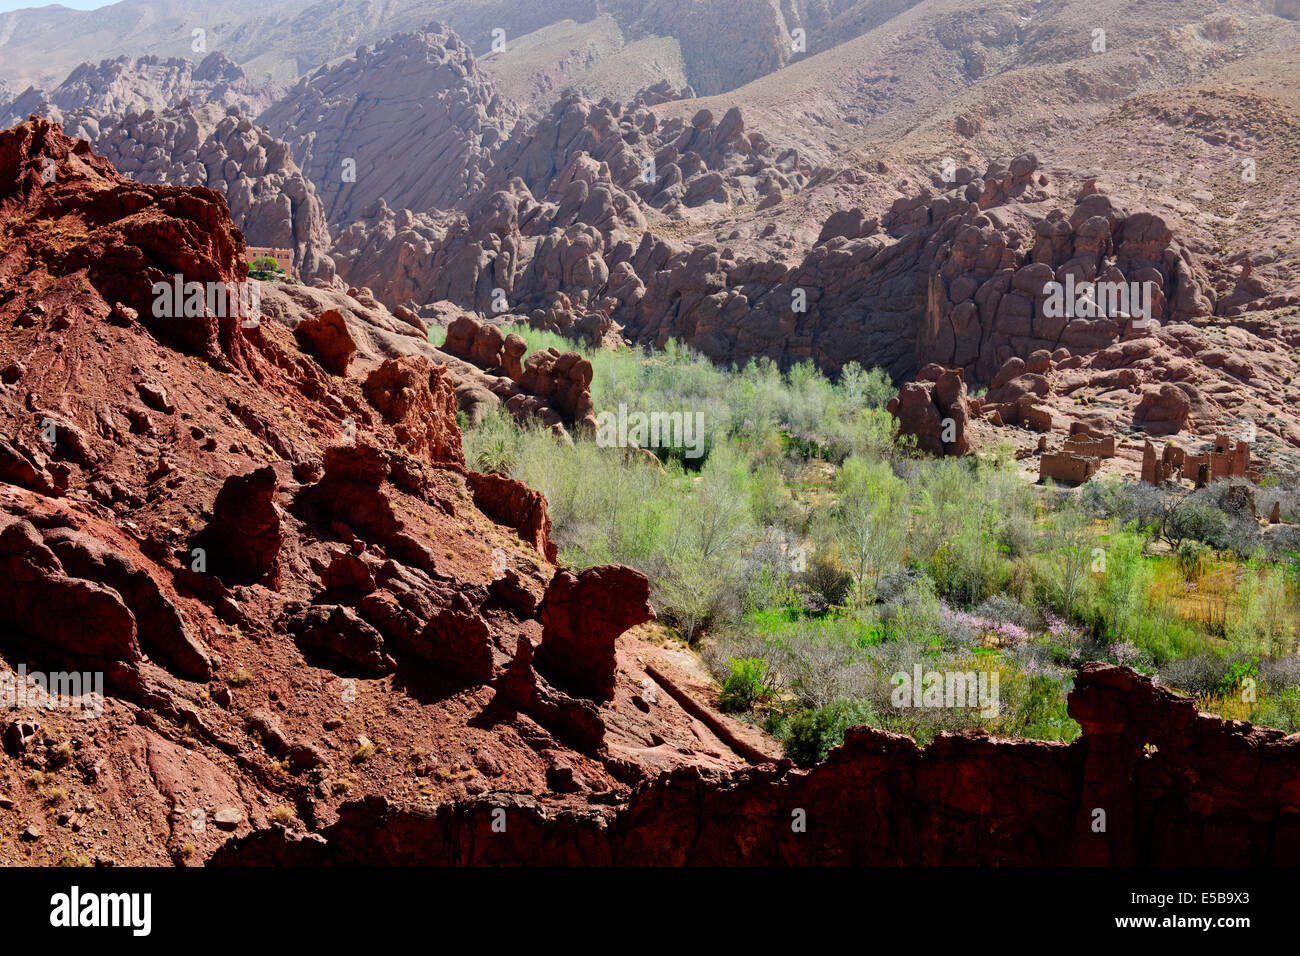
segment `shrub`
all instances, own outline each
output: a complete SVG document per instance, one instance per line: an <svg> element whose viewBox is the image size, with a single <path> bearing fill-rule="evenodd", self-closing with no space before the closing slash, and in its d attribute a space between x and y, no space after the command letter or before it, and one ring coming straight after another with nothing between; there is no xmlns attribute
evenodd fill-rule
<svg viewBox="0 0 1300 956"><path fill-rule="evenodd" d="M1228 516L1208 501L1200 500L1193 496L1178 498L1168 498L1161 517L1160 535L1176 553L1185 540L1214 543L1223 541L1229 530Z"/></svg>
<svg viewBox="0 0 1300 956"><path fill-rule="evenodd" d="M1288 688L1277 693L1268 695L1261 701L1251 716L1251 721L1257 725L1276 728L1290 734L1300 731L1300 689Z"/></svg>
<svg viewBox="0 0 1300 956"><path fill-rule="evenodd" d="M1228 660L1216 655L1204 653L1170 661L1159 669L1159 676L1162 682L1180 691L1195 696L1205 696L1214 693L1223 683L1229 664Z"/></svg>
<svg viewBox="0 0 1300 956"><path fill-rule="evenodd" d="M848 727L870 722L873 716L864 701L839 698L819 708L801 710L790 719L785 729L786 736L782 742L783 753L799 767L810 767L825 759L829 751L842 743L845 731Z"/></svg>
<svg viewBox="0 0 1300 956"><path fill-rule="evenodd" d="M510 475L516 468L518 464L518 457L511 443L503 436L498 436L488 444L477 451L474 460L476 469L482 472L499 472L505 475Z"/></svg>
<svg viewBox="0 0 1300 956"><path fill-rule="evenodd" d="M1210 549L1199 541L1183 541L1177 548L1175 557L1177 565L1184 578L1190 582L1196 582L1205 574L1209 567L1211 558Z"/></svg>
<svg viewBox="0 0 1300 956"><path fill-rule="evenodd" d="M884 607L881 612L881 617L891 637L895 639L913 641L926 641L938 633L942 619L943 606L935 593L934 583L928 578L923 577L911 584L899 598Z"/></svg>
<svg viewBox="0 0 1300 956"><path fill-rule="evenodd" d="M1113 519L1121 526L1132 524L1139 530L1151 530L1158 527L1166 505L1167 493L1144 482L1118 478L1107 478L1088 482L1080 490L1079 501L1084 510L1098 518Z"/></svg>
<svg viewBox="0 0 1300 956"><path fill-rule="evenodd" d="M1252 561L1244 566L1232 603L1232 609L1226 616L1225 637L1236 651L1279 656L1293 652L1296 644L1297 622L1295 609L1288 596L1284 570L1276 566L1268 567Z"/></svg>
<svg viewBox="0 0 1300 956"><path fill-rule="evenodd" d="M768 667L766 661L760 658L732 658L730 662L730 672L723 684L719 699L719 705L724 711L741 712L752 710L755 704L767 698L772 692L766 681Z"/></svg>
<svg viewBox="0 0 1300 956"><path fill-rule="evenodd" d="M973 612L976 616L998 623L1010 623L1030 631L1040 630L1043 625L1042 619L1036 611L1005 595L995 594L979 605Z"/></svg>
<svg viewBox="0 0 1300 956"><path fill-rule="evenodd" d="M823 607L833 607L843 605L853 584L853 576L843 569L833 557L820 552L809 562L808 568L800 577L800 582L821 600Z"/></svg>
<svg viewBox="0 0 1300 956"><path fill-rule="evenodd" d="M1269 691L1278 692L1288 688L1300 688L1300 657L1293 655L1288 655L1283 657L1268 657L1261 659L1259 671L1261 678Z"/></svg>

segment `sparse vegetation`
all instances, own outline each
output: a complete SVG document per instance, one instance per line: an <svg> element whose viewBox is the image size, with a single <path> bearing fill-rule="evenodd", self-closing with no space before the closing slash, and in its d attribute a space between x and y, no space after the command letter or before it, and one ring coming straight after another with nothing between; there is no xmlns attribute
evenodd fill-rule
<svg viewBox="0 0 1300 956"><path fill-rule="evenodd" d="M608 562L628 563L648 574L660 618L700 650L720 685L719 706L765 724L797 762L819 759L842 738L845 721L865 722L927 741L940 731L975 726L1001 734L1071 741L1079 732L1064 707L1075 665L1089 658L1127 664L1229 715L1290 724L1300 698L1300 669L1291 677L1300 625L1300 536L1284 525L1262 531L1254 518L1233 512L1220 486L1176 494L1132 481L1096 479L1074 493L1035 487L1020 479L1007 449L973 458L934 460L917 456L882 407L891 390L881 372L848 368L837 382L805 364L784 373L765 361L729 372L672 343L652 355L629 349L593 355L595 408L705 411L706 454L690 460L677 449L654 449L660 469L583 438L568 448L546 433L491 414L464 435L467 458L495 465L547 494L557 544L565 562L581 567ZM989 717L976 707L914 707L894 704L895 677L919 666L926 672L997 675L998 714ZM1233 687L1200 676L1207 668L1223 678L1237 661L1253 654L1275 677ZM1298 494L1284 483L1258 489L1258 501L1294 517ZM518 329L532 348L573 344L529 329ZM1254 686L1255 701L1238 701L1241 686Z"/></svg>

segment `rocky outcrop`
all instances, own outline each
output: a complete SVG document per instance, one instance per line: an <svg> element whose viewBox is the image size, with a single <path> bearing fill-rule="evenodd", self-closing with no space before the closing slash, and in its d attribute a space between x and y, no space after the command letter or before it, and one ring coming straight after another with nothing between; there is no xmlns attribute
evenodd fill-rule
<svg viewBox="0 0 1300 956"><path fill-rule="evenodd" d="M606 566L588 569L577 576L566 570L556 571L538 613L544 627L542 641L537 653L537 667L559 685L581 696L599 700L613 699L615 680L615 640L627 629L655 618L655 613L649 602L649 581L643 574L626 566Z"/></svg>
<svg viewBox="0 0 1300 956"><path fill-rule="evenodd" d="M760 865L989 865L1254 866L1293 862L1300 835L1287 795L1297 786L1296 738L1197 712L1194 703L1125 668L1092 662L1080 668L1068 707L1084 733L1073 745L995 738L973 731L942 735L922 749L909 738L858 726L822 764L806 772L770 765L717 778L686 768L636 789L624 807L590 808L581 816L540 802L497 795L459 805L430 808L377 799L349 803L318 841L297 840L276 829L231 841L213 861L228 864L298 865L563 864L705 866ZM509 840L485 840L478 837L503 810L509 822ZM736 840L736 819L758 821Z"/></svg>
<svg viewBox="0 0 1300 956"><path fill-rule="evenodd" d="M449 323L442 349L471 363L489 373L504 376L517 387L500 390L507 410L519 421L534 417L552 428L562 420L578 430L594 432L596 425L594 402L590 390L593 373L592 363L576 351L563 352L551 347L525 356L527 345L521 336L504 332L499 326L462 314Z"/></svg>
<svg viewBox="0 0 1300 956"><path fill-rule="evenodd" d="M671 338L689 343L719 361L740 361L766 355L785 365L809 358L832 370L851 360L882 366L899 379L930 363L963 369L968 384L987 383L1009 358L1067 349L1072 356L1102 350L1134 330L1127 294L1133 282L1149 292L1149 319L1166 324L1212 314L1215 296L1203 271L1157 216L1118 209L1106 196L1092 191L1062 210L1031 153L984 170L956 169L955 181L898 200L882 218L843 208L828 217L816 245L797 263L744 257L716 242L679 243L645 231L656 208L671 212L699 200L763 202L814 179L810 168L791 181L761 136L747 137L740 114L658 124L653 114L622 113L568 96L530 134L514 135L496 158L480 194L459 217L437 219L375 209L340 237L339 248L388 289L421 303L443 299L480 312L525 311L533 324L598 341L617 325L639 341L661 345ZM1061 282L1061 303L1048 303L1050 282ZM764 175L786 177L770 187L754 186ZM392 247L402 261L386 261L382 249ZM644 178L652 158L655 176Z"/></svg>
<svg viewBox="0 0 1300 956"><path fill-rule="evenodd" d="M75 660L103 663L110 661L137 662L143 657L138 643L135 618L118 592L109 586L67 574L58 558L27 520L10 521L0 533L0 611L15 631L49 650L71 654Z"/></svg>
<svg viewBox="0 0 1300 956"><path fill-rule="evenodd" d="M1300 445L1300 430L1289 420L1267 414L1272 403L1285 400L1287 381L1300 371L1282 342L1236 328L1226 332L1177 323L1147 330L1092 352L1072 353L1070 349L1038 350L1023 358L1011 356L996 373L981 406L982 415L995 416L1000 424L1022 424L1041 431L1066 431L1085 424L1099 434L1111 434L1130 426L1154 437L1189 433L1211 437L1226 426L1250 420L1258 423L1258 430L1294 445ZM1215 345L1226 340L1232 342L1231 365L1239 373L1251 365L1249 388L1229 366L1227 354Z"/></svg>
<svg viewBox="0 0 1300 956"><path fill-rule="evenodd" d="M1187 394L1176 384L1167 383L1145 391L1133 412L1133 424L1141 427L1149 434L1157 436L1175 434L1184 430L1190 422L1191 402Z"/></svg>
<svg viewBox="0 0 1300 956"><path fill-rule="evenodd" d="M336 309L328 309L318 316L299 323L295 330L295 334L309 352L313 354L326 370L336 375L345 375L352 357L356 351L356 344L341 312Z"/></svg>
<svg viewBox="0 0 1300 956"><path fill-rule="evenodd" d="M345 673L371 677L379 677L396 670L396 664L386 651L383 637L374 627L362 620L352 608L338 605L314 605L304 609L287 621L288 629L304 652L324 655L328 662Z"/></svg>
<svg viewBox="0 0 1300 956"><path fill-rule="evenodd" d="M78 578L96 582L117 592L135 620L138 643L150 657L178 675L191 680L207 680L213 676L215 669L210 653L194 635L169 590L139 563L88 534L68 528L55 528L45 534L45 543L56 555L65 572Z"/></svg>
<svg viewBox="0 0 1300 956"><path fill-rule="evenodd" d="M482 474L470 471L465 480L472 493L476 507L490 517L513 528L524 543L531 546L549 562L557 564L557 550L550 538L551 523L547 510L547 500L541 492L529 488L521 482L497 473Z"/></svg>
<svg viewBox="0 0 1300 956"><path fill-rule="evenodd" d="M762 207L801 190L815 175L811 165L792 150L779 151L757 132L747 133L738 109L716 119L705 110L690 123L677 118L662 124L650 109L589 100L574 92L566 95L533 128L516 128L495 157L478 192L467 199L459 216L422 215L423 205L393 212L390 196L362 209L360 217L337 236L336 255L350 281L367 284L388 300L418 305L444 299L485 314L500 314L502 303L543 326L599 337L609 330L611 314L620 307L633 310L654 270L664 263L628 262L650 237L644 231L656 210L672 214L709 203Z"/></svg>
<svg viewBox="0 0 1300 956"><path fill-rule="evenodd" d="M148 108L111 114L82 109L67 115L67 132L89 139L96 152L109 159L117 170L143 183L207 187L225 196L232 218L250 245L292 250L294 272L300 279L330 281L335 271L329 252L331 237L317 189L294 161L288 144L271 136L263 126L254 125L240 108L232 105L221 114L209 106L197 109L185 99L171 109Z"/></svg>
<svg viewBox="0 0 1300 956"><path fill-rule="evenodd" d="M269 464L245 475L232 475L225 480L212 506L212 519L195 540L195 547L203 550L206 569L225 581L237 582L266 581L271 588L279 586L279 555L284 536L281 526L281 512L276 500L277 474Z"/></svg>
<svg viewBox="0 0 1300 956"><path fill-rule="evenodd" d="M407 451L435 462L464 466L460 432L455 422L456 404L455 388L448 374L422 356L388 359L367 377L363 387L367 398L393 428L398 440Z"/></svg>
<svg viewBox="0 0 1300 956"><path fill-rule="evenodd" d="M557 349L549 348L532 353L523 362L520 384L528 393L550 401L576 429L592 434L596 428L595 408L590 389L593 373L592 363L574 351L560 353Z"/></svg>
<svg viewBox="0 0 1300 956"><path fill-rule="evenodd" d="M119 116L171 109L187 100L235 108L254 115L269 105L277 90L251 82L241 68L220 52L212 52L197 62L188 58L147 56L136 58L122 56L76 67L61 84L47 94L30 87L0 111L0 125L7 127L35 114L72 128L72 115Z"/></svg>
<svg viewBox="0 0 1300 956"><path fill-rule="evenodd" d="M227 296L214 310L207 296L197 308L186 288L174 289L177 275L185 285L199 283L201 289L229 292L248 277L238 253L243 244L218 195L204 189L139 185L117 175L107 161L93 154L84 141L71 141L58 126L37 118L0 134L0 208L9 222L9 241L40 261L40 269L53 278L82 272L104 302L123 304L144 326L211 361L243 368L249 360L249 347L241 325L245 311ZM83 231L87 214L98 226L93 236ZM11 276L18 265L12 258L3 276Z"/></svg>
<svg viewBox="0 0 1300 956"><path fill-rule="evenodd" d="M378 44L358 50L356 55L304 78L257 118L273 135L289 143L296 160L317 188L330 224L344 226L381 198L393 207L417 211L456 207L479 188L492 157L514 120L514 109L498 98L477 67L470 49L454 34L435 24L420 31L398 34ZM425 158L410 168L405 165L412 156ZM372 285L351 275L353 283Z"/></svg>
<svg viewBox="0 0 1300 956"><path fill-rule="evenodd" d="M964 455L969 449L967 430L969 418L967 390L961 369L951 370L932 364L918 372L916 381L903 385L897 397L890 400L887 409L898 420L900 433L916 437L919 450L939 457Z"/></svg>

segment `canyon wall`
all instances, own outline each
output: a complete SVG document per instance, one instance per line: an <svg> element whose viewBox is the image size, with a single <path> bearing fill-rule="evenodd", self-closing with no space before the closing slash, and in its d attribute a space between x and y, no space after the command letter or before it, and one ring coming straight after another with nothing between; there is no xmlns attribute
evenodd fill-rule
<svg viewBox="0 0 1300 956"><path fill-rule="evenodd" d="M1089 662L1080 668L1068 710L1084 731L1074 744L993 738L976 731L942 735L923 749L907 737L856 727L826 761L807 772L772 764L728 774L683 768L635 789L624 806L556 810L530 797L490 793L470 802L418 810L375 798L342 806L338 822L317 836L298 838L270 829L227 844L214 856L215 863L281 865L559 864L674 865L1265 865L1300 860L1300 737L1196 712L1193 702L1125 668Z"/></svg>

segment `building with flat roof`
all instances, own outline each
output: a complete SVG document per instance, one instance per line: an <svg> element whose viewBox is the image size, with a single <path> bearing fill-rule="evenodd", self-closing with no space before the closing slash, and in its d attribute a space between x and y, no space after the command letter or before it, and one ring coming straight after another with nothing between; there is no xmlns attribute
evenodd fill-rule
<svg viewBox="0 0 1300 956"><path fill-rule="evenodd" d="M293 255L292 250L279 248L246 246L246 259L249 264L260 257L268 256L274 259L281 270L290 275L293 273Z"/></svg>

